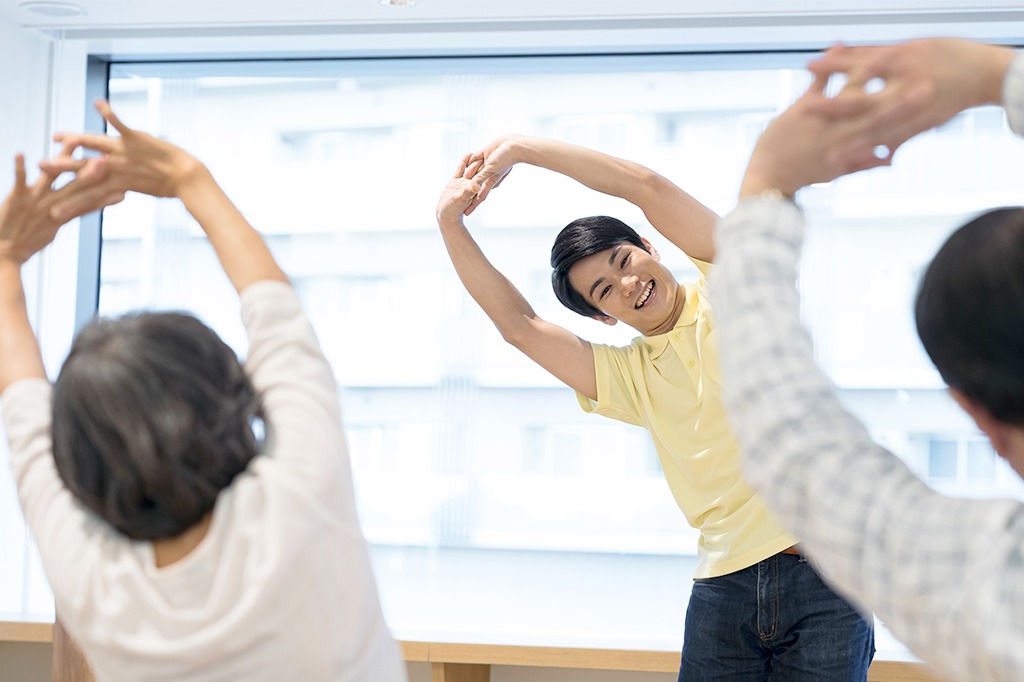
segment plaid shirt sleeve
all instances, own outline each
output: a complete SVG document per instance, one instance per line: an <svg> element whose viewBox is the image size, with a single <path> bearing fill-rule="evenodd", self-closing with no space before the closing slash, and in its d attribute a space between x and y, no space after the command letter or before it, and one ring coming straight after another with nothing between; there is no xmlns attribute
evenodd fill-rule
<svg viewBox="0 0 1024 682"><path fill-rule="evenodd" d="M800 321L800 300L796 284L805 223L800 210L789 201L750 199L721 221L718 232L718 267L711 280L712 301L718 315L722 365L727 405L744 453L745 472L750 483L763 494L784 527L800 538L812 559L831 584L864 610L873 610L910 649L950 679L1024 680L1024 505L1011 500L967 500L944 497L926 486L895 456L873 442L863 425L842 407L832 387L814 362L812 341ZM1024 65L1018 57L1007 78L1018 81L1015 97L1004 100L1017 111L1010 116L1024 122Z"/></svg>

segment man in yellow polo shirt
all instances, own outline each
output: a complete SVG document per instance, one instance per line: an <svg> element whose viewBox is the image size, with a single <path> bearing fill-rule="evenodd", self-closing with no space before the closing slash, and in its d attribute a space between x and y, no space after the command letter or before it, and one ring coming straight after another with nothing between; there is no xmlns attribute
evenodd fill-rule
<svg viewBox="0 0 1024 682"><path fill-rule="evenodd" d="M795 680L864 681L874 651L872 625L824 584L740 475L739 450L724 413L715 342L714 319L706 297L705 279L714 256L713 234L718 216L673 183L643 166L576 146L538 138L506 135L464 159L439 200L436 217L450 257L464 285L507 340L575 391L584 409L646 428L650 432L672 493L690 524L700 531L697 572L686 616L680 680ZM560 301L575 312L608 324L625 323L643 335L622 349L589 343L565 329L541 319L513 285L489 263L463 223L516 163L528 163L561 173L597 191L624 198L642 209L654 228L690 257L702 275L695 284L679 284L649 243L621 221L602 215L572 221L558 236L551 254L553 288Z"/></svg>

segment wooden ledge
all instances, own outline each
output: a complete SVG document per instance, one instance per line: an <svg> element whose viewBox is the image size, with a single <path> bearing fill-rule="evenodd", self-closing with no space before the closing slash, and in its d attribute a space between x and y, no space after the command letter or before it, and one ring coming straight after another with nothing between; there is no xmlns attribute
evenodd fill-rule
<svg viewBox="0 0 1024 682"><path fill-rule="evenodd" d="M678 651L661 651L533 646L448 643L416 643L421 645L426 644L429 662L442 663L499 665L512 666L589 669L640 672L678 672L680 655Z"/></svg>
<svg viewBox="0 0 1024 682"><path fill-rule="evenodd" d="M18 642L49 643L53 641L53 624L48 622L12 621L0 620L0 642Z"/></svg>
<svg viewBox="0 0 1024 682"><path fill-rule="evenodd" d="M433 665L433 682L487 682L489 678L489 666L496 665L531 667L593 669L614 671L678 673L680 655L678 651L596 649L555 647L419 642L401 642L406 661L428 662ZM931 675L923 664L915 662L876 660L869 669L868 682L936 682L937 678Z"/></svg>
<svg viewBox="0 0 1024 682"><path fill-rule="evenodd" d="M453 643L447 642L404 641L400 643L405 661L431 664L433 682L489 682L491 665L530 667L589 669L632 672L654 672L677 673L679 664L679 651L610 649ZM924 665L916 662L875 660L869 671L868 682L936 682ZM50 643L54 641L55 626L49 622L0 621L0 642ZM70 668L83 669L85 677L61 675L55 676L55 680L89 679L86 664L61 632L64 647L55 659L72 659Z"/></svg>

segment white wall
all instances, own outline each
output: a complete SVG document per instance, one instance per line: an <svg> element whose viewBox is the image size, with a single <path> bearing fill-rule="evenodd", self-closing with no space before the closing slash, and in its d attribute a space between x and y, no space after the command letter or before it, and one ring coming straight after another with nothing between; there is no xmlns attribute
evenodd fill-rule
<svg viewBox="0 0 1024 682"><path fill-rule="evenodd" d="M6 187L13 179L12 166L6 162L16 151L39 152L46 145L48 108L49 41L37 33L24 30L0 18L0 63L5 65L0 71L0 90L3 94L3 104L0 108L0 124L5 132L0 138L0 184Z"/></svg>
<svg viewBox="0 0 1024 682"><path fill-rule="evenodd" d="M0 157L0 191L4 196L13 182L13 158L16 152L23 152L29 166L37 162L48 147L49 113L49 76L50 50L49 41L37 34L25 31L0 19L0 65L0 92L3 98L0 107ZM5 549L0 554L0 613L21 612L38 591L36 586L25 583L26 565L32 561L8 468L6 450L0 445L0 545Z"/></svg>
<svg viewBox="0 0 1024 682"><path fill-rule="evenodd" d="M0 72L0 92L3 98L0 109L0 163L0 189L5 195L13 180L13 158L16 152L23 152L30 166L39 160L48 148L50 109L50 45L48 40L38 34L26 31L0 18ZM21 612L40 586L25 584L26 566L32 559L9 473L6 450L0 452L0 544L4 549L0 554L0 586L8 586L12 589L0 588L0 613ZM50 644L0 643L0 678L6 682L31 682L50 679Z"/></svg>

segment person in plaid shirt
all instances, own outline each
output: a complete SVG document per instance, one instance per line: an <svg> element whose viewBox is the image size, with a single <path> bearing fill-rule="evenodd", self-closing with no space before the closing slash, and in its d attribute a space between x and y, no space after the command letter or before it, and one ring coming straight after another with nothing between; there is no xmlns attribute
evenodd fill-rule
<svg viewBox="0 0 1024 682"><path fill-rule="evenodd" d="M718 224L718 269L711 280L711 297L719 316L721 357L727 406L742 447L746 478L768 501L781 523L802 540L811 558L834 587L865 609L873 609L899 638L946 677L964 680L1024 680L1024 505L1017 501L952 499L930 489L895 456L873 442L862 424L842 408L829 382L815 364L811 340L801 323L796 278L805 229L803 215L791 198L803 186L891 162L893 152L909 137L942 123L965 108L988 103L1002 103L1015 133L1024 133L1024 61L1011 50L959 40L932 39L885 47L835 48L810 67L816 78L809 91L771 124L756 145L743 181L738 207ZM942 247L923 278L916 306L918 329L926 350L957 399L1019 475L1024 469L1024 207L991 211L963 226ZM834 73L845 73L849 82L835 98L825 96L825 85ZM864 86L878 77L885 82L880 92L868 91Z"/></svg>

